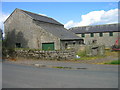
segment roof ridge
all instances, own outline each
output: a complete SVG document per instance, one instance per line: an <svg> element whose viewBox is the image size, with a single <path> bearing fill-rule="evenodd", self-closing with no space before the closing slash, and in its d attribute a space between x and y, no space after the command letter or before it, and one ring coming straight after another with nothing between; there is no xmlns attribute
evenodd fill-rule
<svg viewBox="0 0 120 90"><path fill-rule="evenodd" d="M103 26L112 25L116 25L120 24L120 23L114 23L110 24L106 24L94 25L83 26L79 26L70 28L71 29L77 28L90 27Z"/></svg>
<svg viewBox="0 0 120 90"><path fill-rule="evenodd" d="M36 13L33 13L34 12L26 11L26 10L19 9L20 10L25 12L29 12L29 13L35 14L35 15L38 15L43 17L46 17L52 19L54 18L48 17L48 16L44 16ZM17 8L18 9L18 8Z"/></svg>
<svg viewBox="0 0 120 90"><path fill-rule="evenodd" d="M115 24L108 24L104 25L100 26L102 25L98 26L99 25L95 26L85 27L74 28L70 29L72 32L77 33L87 33L100 32L118 32L119 30L118 31L119 23Z"/></svg>
<svg viewBox="0 0 120 90"><path fill-rule="evenodd" d="M19 10L25 13L30 16L31 16L32 19L44 22L49 23L55 24L58 25L62 25L63 27L63 24L62 24L56 20L50 17L41 15L39 14L28 11L20 9ZM17 9L18 9L18 8L17 7Z"/></svg>

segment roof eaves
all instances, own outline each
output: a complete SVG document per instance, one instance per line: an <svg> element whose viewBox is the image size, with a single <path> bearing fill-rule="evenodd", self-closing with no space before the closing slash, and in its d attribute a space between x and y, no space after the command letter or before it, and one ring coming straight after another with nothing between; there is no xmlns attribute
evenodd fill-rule
<svg viewBox="0 0 120 90"><path fill-rule="evenodd" d="M66 40L70 41L71 40L81 40L83 38L72 38L66 39L68 38L62 38L64 39L59 39L65 41Z"/></svg>
<svg viewBox="0 0 120 90"><path fill-rule="evenodd" d="M75 34L83 34L96 33L101 33L114 32L120 32L120 31L102 31L100 32L78 32L80 33L75 32Z"/></svg>

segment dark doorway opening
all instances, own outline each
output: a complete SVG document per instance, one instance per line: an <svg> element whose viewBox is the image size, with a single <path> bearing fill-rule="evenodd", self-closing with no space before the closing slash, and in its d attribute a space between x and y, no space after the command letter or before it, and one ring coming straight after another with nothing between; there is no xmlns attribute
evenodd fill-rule
<svg viewBox="0 0 120 90"><path fill-rule="evenodd" d="M21 48L21 43L16 43L16 48Z"/></svg>

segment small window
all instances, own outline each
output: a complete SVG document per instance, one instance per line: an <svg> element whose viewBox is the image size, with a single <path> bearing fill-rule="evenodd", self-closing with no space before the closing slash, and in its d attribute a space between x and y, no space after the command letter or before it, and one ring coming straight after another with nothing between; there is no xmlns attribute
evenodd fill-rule
<svg viewBox="0 0 120 90"><path fill-rule="evenodd" d="M97 43L97 40L93 40L92 43L95 44Z"/></svg>
<svg viewBox="0 0 120 90"><path fill-rule="evenodd" d="M94 33L89 34L92 36L90 37L94 37Z"/></svg>
<svg viewBox="0 0 120 90"><path fill-rule="evenodd" d="M21 43L16 43L16 48L21 48Z"/></svg>
<svg viewBox="0 0 120 90"><path fill-rule="evenodd" d="M109 36L113 36L113 32L109 32Z"/></svg>
<svg viewBox="0 0 120 90"><path fill-rule="evenodd" d="M103 33L102 32L98 34L100 35L98 36L103 37Z"/></svg>
<svg viewBox="0 0 120 90"><path fill-rule="evenodd" d="M82 35L81 33L81 37L85 37L85 36L84 32Z"/></svg>

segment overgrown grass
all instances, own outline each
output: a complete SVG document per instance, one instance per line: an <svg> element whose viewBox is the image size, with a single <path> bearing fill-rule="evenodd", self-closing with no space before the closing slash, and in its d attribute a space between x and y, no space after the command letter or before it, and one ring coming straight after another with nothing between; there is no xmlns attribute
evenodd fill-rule
<svg viewBox="0 0 120 90"><path fill-rule="evenodd" d="M77 58L74 60L92 60L104 58L106 56L88 56L84 57Z"/></svg>
<svg viewBox="0 0 120 90"><path fill-rule="evenodd" d="M104 58L108 56L118 57L118 52L112 51L110 49L106 49L108 50L105 50L105 55L103 56L98 55L96 56L87 56L85 51L80 51L75 54L81 57L79 58L74 59L76 60L92 60Z"/></svg>
<svg viewBox="0 0 120 90"><path fill-rule="evenodd" d="M85 51L80 51L75 54L82 57L86 57L87 56Z"/></svg>
<svg viewBox="0 0 120 90"><path fill-rule="evenodd" d="M25 48L15 48L15 50L24 50L37 51L62 51L60 50L47 50L37 49Z"/></svg>
<svg viewBox="0 0 120 90"><path fill-rule="evenodd" d="M24 48L15 48L15 50L26 50L37 51L41 51L41 49L36 49Z"/></svg>
<svg viewBox="0 0 120 90"><path fill-rule="evenodd" d="M113 56L117 57L118 56L118 52L109 50L105 50L105 56Z"/></svg>
<svg viewBox="0 0 120 90"><path fill-rule="evenodd" d="M113 61L105 63L103 64L118 64L116 65L120 64L120 60L117 60Z"/></svg>
<svg viewBox="0 0 120 90"><path fill-rule="evenodd" d="M75 60L93 60L103 58L106 56L98 56L100 55L94 56L87 56L85 51L79 51L81 52L77 52L76 55L80 56L80 58L76 58Z"/></svg>

